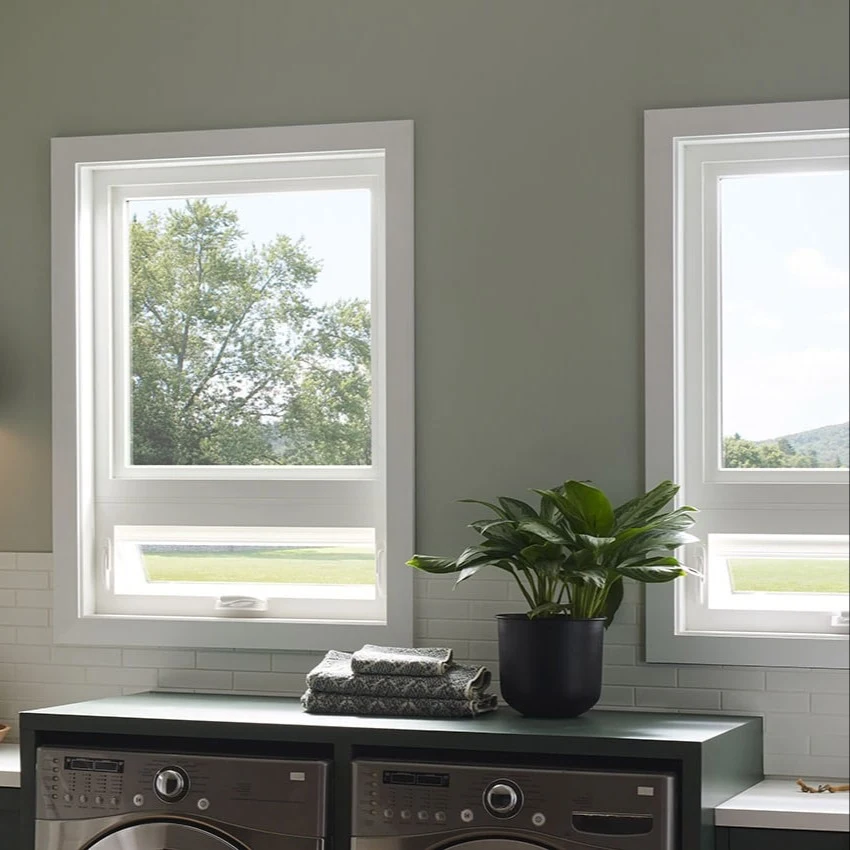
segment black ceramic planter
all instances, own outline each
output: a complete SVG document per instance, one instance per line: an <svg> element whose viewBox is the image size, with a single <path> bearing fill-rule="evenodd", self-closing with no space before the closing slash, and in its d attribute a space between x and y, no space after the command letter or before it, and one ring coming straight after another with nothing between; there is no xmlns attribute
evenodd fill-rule
<svg viewBox="0 0 850 850"><path fill-rule="evenodd" d="M501 614L497 616L498 627L500 682L502 695L509 705L526 716L567 718L579 716L594 706L601 696L604 618L574 620L567 617L556 617L530 620L525 614Z"/></svg>

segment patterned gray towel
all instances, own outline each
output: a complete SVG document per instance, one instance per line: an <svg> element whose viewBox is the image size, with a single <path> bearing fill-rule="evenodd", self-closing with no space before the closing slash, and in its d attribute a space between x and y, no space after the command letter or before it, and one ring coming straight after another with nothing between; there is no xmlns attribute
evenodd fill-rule
<svg viewBox="0 0 850 850"><path fill-rule="evenodd" d="M351 661L352 672L359 674L372 674L405 676L440 676L444 674L452 660L452 650L445 648L423 648L419 649L375 646L367 644L353 654Z"/></svg>
<svg viewBox="0 0 850 850"><path fill-rule="evenodd" d="M427 676L360 674L352 672L352 654L331 649L316 667L307 674L307 687L317 693L331 693L358 696L443 699L452 700L477 700L489 686L491 681L491 672L484 666L450 664L442 676Z"/></svg>
<svg viewBox="0 0 850 850"><path fill-rule="evenodd" d="M471 700L452 700L444 699L355 696L315 692L309 689L301 697L302 706L308 713L326 714L381 716L438 717L446 718L475 716L497 709L497 698L495 694L481 694L478 698Z"/></svg>

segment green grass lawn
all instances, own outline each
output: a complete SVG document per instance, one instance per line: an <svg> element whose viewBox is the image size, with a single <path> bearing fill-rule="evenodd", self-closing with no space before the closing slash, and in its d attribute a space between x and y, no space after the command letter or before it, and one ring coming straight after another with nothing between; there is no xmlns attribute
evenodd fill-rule
<svg viewBox="0 0 850 850"><path fill-rule="evenodd" d="M734 592L791 592L845 594L850 590L850 561L846 559L824 560L800 559L760 559L754 558L736 559L732 558L728 560Z"/></svg>
<svg viewBox="0 0 850 850"><path fill-rule="evenodd" d="M240 583L244 582L334 584L373 584L375 579L375 555L369 551L342 547L299 548L253 548L245 547L244 551L203 552L169 551L144 552L144 566L150 582L219 582Z"/></svg>

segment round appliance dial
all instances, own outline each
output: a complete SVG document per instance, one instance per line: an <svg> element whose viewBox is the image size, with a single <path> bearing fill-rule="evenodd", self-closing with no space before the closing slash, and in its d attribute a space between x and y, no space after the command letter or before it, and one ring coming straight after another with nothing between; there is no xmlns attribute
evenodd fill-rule
<svg viewBox="0 0 850 850"><path fill-rule="evenodd" d="M162 802L174 803L183 799L189 791L189 778L183 770L177 767L170 767L159 770L154 779L154 789L156 794Z"/></svg>
<svg viewBox="0 0 850 850"><path fill-rule="evenodd" d="M522 793L519 787L509 780L497 780L489 785L485 791L483 800L486 810L495 817L506 818L512 817L518 813L522 807L523 801Z"/></svg>

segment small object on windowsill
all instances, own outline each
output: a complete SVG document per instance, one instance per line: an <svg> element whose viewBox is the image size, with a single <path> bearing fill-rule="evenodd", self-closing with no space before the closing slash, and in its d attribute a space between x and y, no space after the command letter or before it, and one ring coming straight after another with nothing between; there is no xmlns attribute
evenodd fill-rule
<svg viewBox="0 0 850 850"><path fill-rule="evenodd" d="M0 742L2 742L12 727L6 724L0 723Z"/></svg>
<svg viewBox="0 0 850 850"><path fill-rule="evenodd" d="M802 792L807 793L821 793L828 792L830 793L850 791L850 784L833 785L828 783L823 783L816 786L809 785L803 780L798 778L795 783L800 787Z"/></svg>

